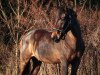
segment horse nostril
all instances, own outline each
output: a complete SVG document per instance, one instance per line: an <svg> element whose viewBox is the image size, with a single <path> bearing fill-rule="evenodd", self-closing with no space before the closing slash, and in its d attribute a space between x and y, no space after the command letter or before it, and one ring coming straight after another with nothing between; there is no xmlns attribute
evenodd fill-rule
<svg viewBox="0 0 100 75"><path fill-rule="evenodd" d="M52 40L56 39L54 38L53 36Z"/></svg>
<svg viewBox="0 0 100 75"><path fill-rule="evenodd" d="M52 38L53 41L57 43L61 40L56 36Z"/></svg>
<svg viewBox="0 0 100 75"><path fill-rule="evenodd" d="M58 38L55 36L52 38L53 40L54 41Z"/></svg>

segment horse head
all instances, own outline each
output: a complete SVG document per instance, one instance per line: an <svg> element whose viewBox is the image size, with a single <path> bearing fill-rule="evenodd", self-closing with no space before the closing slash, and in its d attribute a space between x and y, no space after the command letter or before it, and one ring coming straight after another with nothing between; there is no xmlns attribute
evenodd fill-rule
<svg viewBox="0 0 100 75"><path fill-rule="evenodd" d="M60 13L59 18L58 16L57 24L59 27L56 31L52 32L51 38L56 42L59 42L62 38L63 40L65 36L69 30L71 30L72 27L74 23L74 20L75 22L77 17L75 12L71 9L67 8L66 12L67 11L66 13L62 12L64 13Z"/></svg>

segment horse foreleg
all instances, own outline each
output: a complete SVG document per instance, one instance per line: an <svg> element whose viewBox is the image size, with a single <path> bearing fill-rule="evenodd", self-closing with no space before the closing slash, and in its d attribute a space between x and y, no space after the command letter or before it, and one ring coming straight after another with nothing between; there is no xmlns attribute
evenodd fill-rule
<svg viewBox="0 0 100 75"><path fill-rule="evenodd" d="M64 60L65 61L61 61L61 75L68 75L68 63Z"/></svg>
<svg viewBox="0 0 100 75"><path fill-rule="evenodd" d="M34 70L31 74L32 75L37 75L40 69L40 65L36 66Z"/></svg>
<svg viewBox="0 0 100 75"><path fill-rule="evenodd" d="M71 75L77 75L77 73L78 67L80 63L80 59L79 58L75 58L77 59L73 60L72 64L71 62L72 67L71 71Z"/></svg>
<svg viewBox="0 0 100 75"><path fill-rule="evenodd" d="M37 60L34 56L32 59L33 63L33 68L31 72L31 75L37 75L40 69L41 64L42 62Z"/></svg>
<svg viewBox="0 0 100 75"><path fill-rule="evenodd" d="M20 75L23 75L23 73L26 63L24 61L20 61Z"/></svg>
<svg viewBox="0 0 100 75"><path fill-rule="evenodd" d="M30 59L22 59L21 57L20 62L20 75L29 75L30 71L30 66L29 68L30 64Z"/></svg>
<svg viewBox="0 0 100 75"><path fill-rule="evenodd" d="M21 53L20 54L20 75L29 75L30 73L30 65L31 53L29 52L24 51L27 49L25 47L25 50Z"/></svg>

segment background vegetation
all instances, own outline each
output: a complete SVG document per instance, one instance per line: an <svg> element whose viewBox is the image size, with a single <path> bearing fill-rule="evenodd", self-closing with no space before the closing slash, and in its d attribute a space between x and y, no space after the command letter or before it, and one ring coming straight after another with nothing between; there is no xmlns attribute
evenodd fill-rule
<svg viewBox="0 0 100 75"><path fill-rule="evenodd" d="M63 8L64 7L67 5L69 7L73 8L77 13L77 17L79 21L81 28L82 32L82 36L84 40L85 44L85 51L80 64L77 75L100 75L100 0L0 0L0 75L19 75L19 52L18 45L20 38L20 36L24 34L30 30L37 28L43 28L48 30L52 30L55 26L56 27L55 23L58 3L59 1ZM59 69L59 64L55 65L45 64L43 64L40 70L39 74L42 75L59 75L60 70ZM70 67L69 69L69 74L70 72Z"/></svg>

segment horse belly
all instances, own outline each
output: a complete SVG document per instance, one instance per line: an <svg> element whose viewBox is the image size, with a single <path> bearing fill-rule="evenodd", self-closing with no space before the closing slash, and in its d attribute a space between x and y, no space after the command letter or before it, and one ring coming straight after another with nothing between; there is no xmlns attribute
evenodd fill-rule
<svg viewBox="0 0 100 75"><path fill-rule="evenodd" d="M46 48L42 47L44 48L39 48L38 51L37 49L35 54L37 55L38 60L42 61L46 63L56 63L60 62L60 53L55 49L50 48Z"/></svg>
<svg viewBox="0 0 100 75"><path fill-rule="evenodd" d="M41 56L40 61L43 61L45 63L50 63L48 64L56 63L60 63L60 60L57 56L53 57L47 57Z"/></svg>

